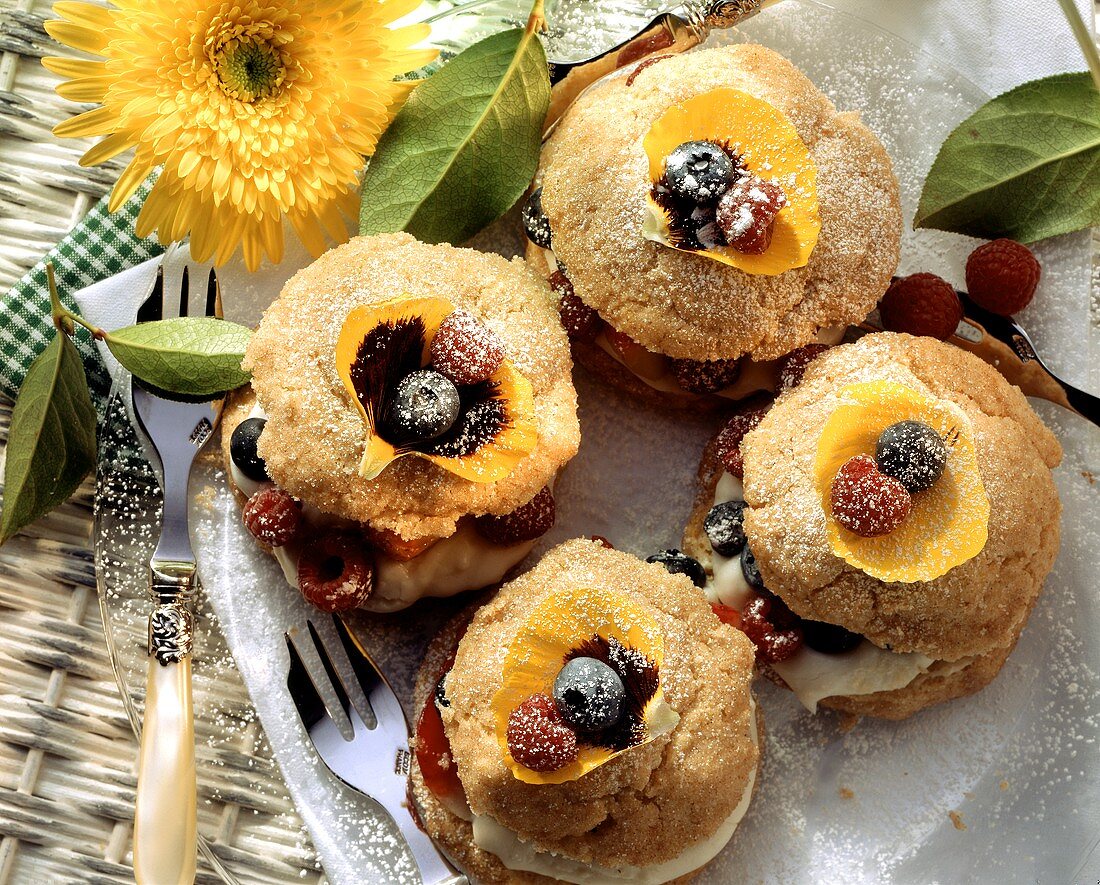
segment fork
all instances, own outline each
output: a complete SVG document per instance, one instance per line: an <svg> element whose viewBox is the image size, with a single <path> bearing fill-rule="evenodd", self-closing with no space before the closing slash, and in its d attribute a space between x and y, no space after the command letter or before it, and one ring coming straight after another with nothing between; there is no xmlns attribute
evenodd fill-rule
<svg viewBox="0 0 1100 885"><path fill-rule="evenodd" d="M136 881L142 885L190 885L196 876L197 796L191 679L191 663L193 620L188 605L192 597L196 563L188 532L188 483L194 459L210 437L220 417L221 402L172 400L132 379L133 412L161 466L163 501L160 538L149 564L153 608L149 616L147 688L139 755L134 833L134 868ZM138 311L138 321L156 320L165 316L167 305L162 265L150 294ZM217 277L212 269L208 278L205 308L206 316L221 315ZM189 276L185 266L179 296L179 316L188 314Z"/></svg>
<svg viewBox="0 0 1100 885"><path fill-rule="evenodd" d="M340 617L333 615L337 635L351 665L351 669L373 713L374 725L369 727L351 699L329 651L311 620L307 620L308 637L322 664L324 675L315 676L306 666L296 646L297 639L288 632L284 636L289 651L290 665L287 682L291 697L310 739L323 762L338 779L380 804L399 828L409 846L422 881L427 885L468 885L466 877L454 872L430 838L414 820L408 804L407 792L411 755L409 748L409 727L399 700L380 670ZM332 689L352 731L352 738L346 739L325 704L320 692L323 678Z"/></svg>

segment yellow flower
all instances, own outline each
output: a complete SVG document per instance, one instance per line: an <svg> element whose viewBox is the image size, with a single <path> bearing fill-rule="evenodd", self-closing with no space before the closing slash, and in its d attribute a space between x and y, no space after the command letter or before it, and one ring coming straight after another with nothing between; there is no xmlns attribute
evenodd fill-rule
<svg viewBox="0 0 1100 885"><path fill-rule="evenodd" d="M258 268L263 251L275 263L282 257L284 215L313 254L325 250L324 233L341 242L348 236L342 211L354 212L358 173L413 84L392 79L432 60L435 50L411 48L428 36L428 25L388 26L420 5L418 0L114 0L111 8L67 0L53 6L60 20L46 22L46 30L58 41L104 60L44 58L45 67L70 79L56 88L61 97L101 105L56 126L56 135L73 137L106 136L82 156L81 165L95 165L134 148L134 156L110 194L109 208L116 211L156 167L163 169L135 224L140 237L156 231L162 243L190 236L193 258L224 263L241 245L247 267Z"/></svg>

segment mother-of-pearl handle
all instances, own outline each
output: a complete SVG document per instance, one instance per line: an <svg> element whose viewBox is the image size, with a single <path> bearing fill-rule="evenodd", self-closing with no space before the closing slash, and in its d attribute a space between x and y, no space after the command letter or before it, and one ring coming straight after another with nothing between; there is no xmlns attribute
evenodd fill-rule
<svg viewBox="0 0 1100 885"><path fill-rule="evenodd" d="M196 871L197 821L196 777L190 656L174 663L160 664L154 654L148 658L147 690L139 759L134 835L134 872L138 885L189 885L194 882Z"/></svg>

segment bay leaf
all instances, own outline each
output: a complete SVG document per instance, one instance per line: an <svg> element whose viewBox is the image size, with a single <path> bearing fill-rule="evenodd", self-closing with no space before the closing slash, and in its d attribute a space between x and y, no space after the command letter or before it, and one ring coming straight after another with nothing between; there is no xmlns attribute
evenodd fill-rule
<svg viewBox="0 0 1100 885"><path fill-rule="evenodd" d="M1006 237L1027 243L1100 224L1100 96L1088 73L1066 73L1025 83L991 100L964 121L947 137L926 179L914 221L914 227L935 228L988 239Z"/></svg>
<svg viewBox="0 0 1100 885"><path fill-rule="evenodd" d="M536 15L527 28L510 30L488 37L460 53L415 89L382 137L365 173L361 193L360 232L364 235L405 230L424 242L463 242L506 212L526 190L538 166L543 121L549 104L550 88L545 52L535 32Z"/></svg>
<svg viewBox="0 0 1100 885"><path fill-rule="evenodd" d="M65 501L94 467L96 454L96 414L90 397L86 376L79 352L67 335L56 331L53 339L30 366L14 405L7 444L2 509L0 513L0 544Z"/></svg>
<svg viewBox="0 0 1100 885"><path fill-rule="evenodd" d="M141 323L107 333L105 340L112 353L124 367L140 380L170 393L199 396L211 395L236 388L247 382L251 376L240 367L252 331L246 327L213 317L180 317Z"/></svg>

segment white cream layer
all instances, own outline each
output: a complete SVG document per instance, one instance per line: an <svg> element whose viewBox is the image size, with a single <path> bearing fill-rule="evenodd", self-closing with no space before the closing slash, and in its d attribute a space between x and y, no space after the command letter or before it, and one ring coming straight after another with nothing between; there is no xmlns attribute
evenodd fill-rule
<svg viewBox="0 0 1100 885"><path fill-rule="evenodd" d="M809 712L816 712L818 704L824 698L834 696L856 696L903 688L931 667L936 660L918 653L897 653L885 650L864 639L854 650L834 655L824 654L804 646L787 661L770 665ZM712 551L712 576L705 589L709 600L741 610L753 593L744 577L739 557L727 558ZM744 500L742 481L724 471L716 486L714 503ZM967 661L959 664L952 672L966 665Z"/></svg>
<svg viewBox="0 0 1100 885"><path fill-rule="evenodd" d="M422 553L407 561L400 561L376 551L374 592L361 607L369 611L390 612L406 608L422 597L445 597L495 584L532 549L534 541L507 546L491 544L479 535L470 523L463 523L453 535L439 541ZM301 548L299 544L292 543L273 550L288 583L297 590L297 563ZM354 523L324 513L309 505L303 505L303 516L307 522L335 527L354 527ZM240 491L249 497L263 485L245 476L230 458L231 479ZM255 405L248 417L266 417L262 407Z"/></svg>
<svg viewBox="0 0 1100 885"><path fill-rule="evenodd" d="M508 869L535 873L575 885L661 885L699 869L707 864L722 850L732 837L750 804L756 775L755 766L750 774L738 805L711 836L689 846L678 856L668 861L643 867L629 866L614 868L604 867L539 850L487 815L474 815L473 840L478 847L495 855ZM758 737L755 702L750 699L750 734L754 745L758 746Z"/></svg>

